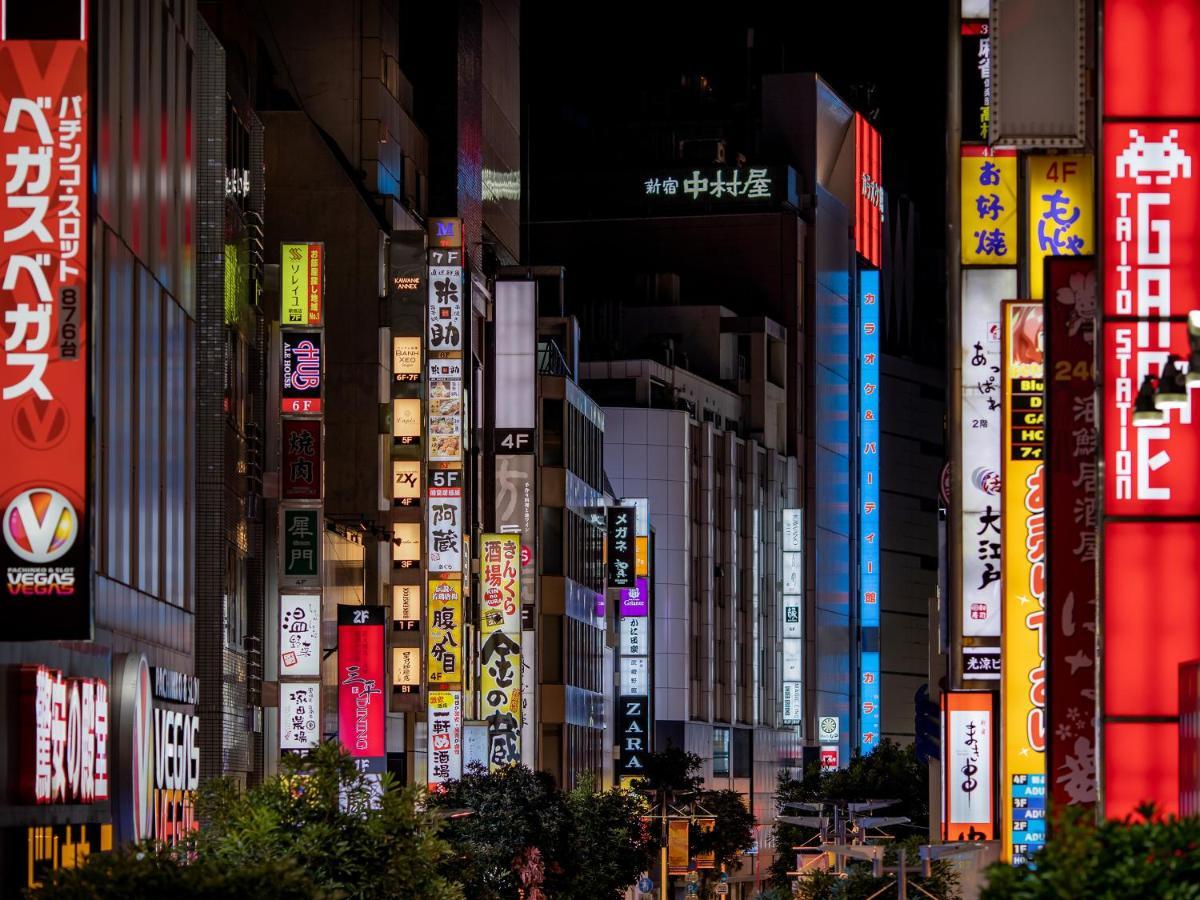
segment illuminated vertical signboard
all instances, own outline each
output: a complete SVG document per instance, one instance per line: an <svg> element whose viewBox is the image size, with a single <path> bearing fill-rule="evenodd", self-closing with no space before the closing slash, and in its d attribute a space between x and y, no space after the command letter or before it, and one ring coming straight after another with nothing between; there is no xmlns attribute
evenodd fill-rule
<svg viewBox="0 0 1200 900"><path fill-rule="evenodd" d="M539 768L537 752L536 667L536 535L536 491L535 446L537 398L537 284L527 280L501 280L496 283L494 311L495 376L493 383L495 416L493 442L495 449L495 531L518 537L521 628L520 750L522 763L534 769Z"/></svg>
<svg viewBox="0 0 1200 900"><path fill-rule="evenodd" d="M385 729L386 700L385 635L386 611L384 606L363 606L338 604L338 646L337 650L339 739L362 773L370 775L382 775L386 768Z"/></svg>
<svg viewBox="0 0 1200 900"><path fill-rule="evenodd" d="M990 115L991 55L990 24L987 19L965 19L961 22L960 37L961 82L960 83L962 144L987 144L990 133Z"/></svg>
<svg viewBox="0 0 1200 900"><path fill-rule="evenodd" d="M972 146L963 146L961 162L961 263L965 265L1014 266L1018 256L1017 181L1017 155L1015 150Z"/></svg>
<svg viewBox="0 0 1200 900"><path fill-rule="evenodd" d="M1026 203L1028 253L1026 257L1029 275L1030 299L1043 298L1043 259L1055 256L1082 256L1095 254L1094 223L1095 218L1093 162L1089 155L1060 156L1027 156Z"/></svg>
<svg viewBox="0 0 1200 900"><path fill-rule="evenodd" d="M880 316L878 271L865 270L860 272L858 371L859 399L859 505L858 509L859 587L858 611L861 639L859 659L860 692L858 724L859 752L865 756L878 745L881 727L880 642L880 477L880 379L879 340Z"/></svg>
<svg viewBox="0 0 1200 900"><path fill-rule="evenodd" d="M781 540L783 579L783 613L781 650L782 654L782 725L798 725L803 723L803 680L802 651L804 634L803 617L803 510L794 508L782 509Z"/></svg>
<svg viewBox="0 0 1200 900"><path fill-rule="evenodd" d="M1046 431L1046 527L1048 546L1046 597L1047 770L1054 805L1059 808L1074 805L1092 807L1096 801L1095 744L1096 712L1096 633L1097 489L1094 344L1096 332L1097 273L1095 257L1056 257L1045 263L1046 292L1045 337L1048 422L1055 424Z"/></svg>
<svg viewBox="0 0 1200 900"><path fill-rule="evenodd" d="M318 743L320 724L321 619L322 605L320 564L323 527L324 447L323 406L325 362L324 325L325 249L323 243L282 243L280 250L281 322L277 368L280 403L280 535L277 565L280 588L279 607L280 751L307 751Z"/></svg>
<svg viewBox="0 0 1200 900"><path fill-rule="evenodd" d="M620 692L617 700L619 753L616 773L618 778L626 780L644 775L646 756L651 750L651 700L653 680L652 645L653 637L651 601L652 583L649 556L649 504L646 498L622 499L619 506L608 508L609 587L619 591L618 623L619 633L618 659ZM621 565L614 568L613 551L618 554ZM613 575L619 576L617 583L612 580Z"/></svg>
<svg viewBox="0 0 1200 900"><path fill-rule="evenodd" d="M947 841L993 840L995 835L995 820L993 788L995 778L994 763L995 746L994 741L993 696L990 692L950 691L942 694L944 776L943 793L944 809L942 838Z"/></svg>
<svg viewBox="0 0 1200 900"><path fill-rule="evenodd" d="M321 413L323 376L322 355L322 334L320 330L308 331L285 330L281 332L282 359L281 378L281 411L286 414L300 415Z"/></svg>
<svg viewBox="0 0 1200 900"><path fill-rule="evenodd" d="M2 513L0 555L4 592L0 615L5 640L92 639L89 408L90 384L89 185L90 157L87 9L81 2L78 17L57 22L55 39L25 39L15 23L0 35L0 106L4 107L0 144L5 196L0 207L0 264L3 268L4 340L0 344L0 445L4 462L0 474L0 509Z"/></svg>
<svg viewBox="0 0 1200 900"><path fill-rule="evenodd" d="M465 621L470 559L465 549L466 499L463 488L463 464L467 426L464 395L467 309L462 226L461 219L429 219L427 234L424 342L425 357L424 462L426 469L424 508L425 543L419 559L426 578L425 665L427 727L429 738L427 773L431 787L461 775L463 705L471 698L462 691L471 684L466 676Z"/></svg>
<svg viewBox="0 0 1200 900"><path fill-rule="evenodd" d="M481 617L480 682L482 719L487 723L488 767L491 771L521 760L521 655L520 536L513 534L483 534L480 541Z"/></svg>
<svg viewBox="0 0 1200 900"><path fill-rule="evenodd" d="M282 243L280 273L281 325L285 327L317 327L324 324L324 243Z"/></svg>
<svg viewBox="0 0 1200 900"><path fill-rule="evenodd" d="M1022 865L1045 843L1047 780L1046 768L1045 667L1046 627L1045 601L1046 545L1044 470L1045 442L1043 307L1042 302L1007 301L1003 304L1002 363L1004 423L1002 431L1002 493L1004 506L1002 568L1002 651L1004 667L1001 683L1001 719L1004 738L1002 760L1003 858Z"/></svg>
<svg viewBox="0 0 1200 900"><path fill-rule="evenodd" d="M880 134L862 115L855 113L855 172L856 178L855 225L855 240L857 252L873 266L881 265L883 223L885 212L885 194L882 184L881 170L882 158Z"/></svg>
<svg viewBox="0 0 1200 900"><path fill-rule="evenodd" d="M1017 274L1015 269L964 270L962 280L962 325L960 351L962 374L961 457L962 507L961 538L961 669L964 680L987 684L999 681L1001 668L1000 650L1001 508L1001 301L1016 295Z"/></svg>
<svg viewBox="0 0 1200 900"><path fill-rule="evenodd" d="M1194 36L1200 27L1200 8L1188 3L1156 3L1149 0L1107 0L1104 10L1101 169L1102 311L1098 376L1101 380L1102 503L1100 625L1100 698L1099 797L1105 815L1120 819L1151 800L1163 815L1179 811L1179 663L1200 657L1200 609L1195 561L1200 553L1200 429L1190 368L1189 312L1200 308L1200 254L1200 76L1194 60Z"/></svg>
<svg viewBox="0 0 1200 900"><path fill-rule="evenodd" d="M462 775L463 745L463 726L462 693L458 691L431 690L428 695L427 709L428 713L428 768L427 787L432 793L444 790L447 782L460 779Z"/></svg>

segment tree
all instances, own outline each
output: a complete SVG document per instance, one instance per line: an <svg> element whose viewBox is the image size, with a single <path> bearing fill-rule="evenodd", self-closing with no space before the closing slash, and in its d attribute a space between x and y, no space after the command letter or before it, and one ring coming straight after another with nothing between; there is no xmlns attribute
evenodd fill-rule
<svg viewBox="0 0 1200 900"><path fill-rule="evenodd" d="M885 738L870 755L854 758L847 768L823 773L816 761L805 768L803 779L797 780L781 775L776 797L782 812L795 813L782 807L783 802L813 802L823 800L850 802L883 799L898 800L881 814L906 816L912 821L908 830L928 831L928 767L918 762L913 746L901 746ZM786 873L794 867L795 857L790 848L802 845L818 833L813 829L776 822L774 829L775 846L779 848L772 866L772 880L777 886L786 887L788 880Z"/></svg>
<svg viewBox="0 0 1200 900"><path fill-rule="evenodd" d="M284 756L279 775L246 792L230 779L217 779L202 786L195 806L202 828L177 849L151 844L90 856L83 868L57 873L49 885L35 896L49 898L110 898L168 896L175 900L197 897L254 897L258 900L324 898L422 898L426 900L462 900L461 888L439 873L439 865L449 854L449 846L438 837L438 817L419 809L420 789L395 789L389 775L373 786L338 743L322 744L309 757Z"/></svg>
<svg viewBox="0 0 1200 900"><path fill-rule="evenodd" d="M640 795L619 789L596 791L594 777L586 775L566 797L572 832L572 858L564 867L566 877L561 897L565 900L619 900L629 885L653 865L656 844L641 818L647 811L647 805Z"/></svg>
<svg viewBox="0 0 1200 900"><path fill-rule="evenodd" d="M981 895L982 900L1038 900L1063 897L1116 898L1171 898L1177 900L1200 898L1200 818L1161 817L1153 805L1145 805L1136 816L1094 824L1091 812L1069 807L1054 819L1045 846L1035 854L1035 868L997 864L987 869L987 885Z"/></svg>
<svg viewBox="0 0 1200 900"><path fill-rule="evenodd" d="M246 792L229 779L215 780L202 787L196 806L203 827L195 837L194 850L198 857L232 869L287 858L322 888L349 898L419 897L428 900L457 900L463 893L453 881L439 874L439 864L450 855L449 845L439 837L438 817L417 807L424 791L416 787L395 788L389 774L375 787L338 743L321 744L309 757L283 756L279 775Z"/></svg>
<svg viewBox="0 0 1200 900"><path fill-rule="evenodd" d="M461 883L467 896L475 900L508 900L517 896L518 889L524 890L527 897L536 896L536 890L556 897L564 879L561 863L569 855L569 814L564 796L546 772L534 772L522 765L511 765L490 773L474 764L460 780L448 782L444 791L430 796L430 809L469 809L474 814L449 820L444 833L455 855L444 863L443 872Z"/></svg>

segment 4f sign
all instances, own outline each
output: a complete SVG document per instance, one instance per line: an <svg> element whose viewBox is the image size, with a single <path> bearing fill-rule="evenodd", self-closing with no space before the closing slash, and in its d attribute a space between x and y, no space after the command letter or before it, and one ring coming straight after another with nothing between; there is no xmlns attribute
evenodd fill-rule
<svg viewBox="0 0 1200 900"><path fill-rule="evenodd" d="M534 437L532 429L501 428L496 430L496 437L497 447L507 454L525 454L534 452Z"/></svg>

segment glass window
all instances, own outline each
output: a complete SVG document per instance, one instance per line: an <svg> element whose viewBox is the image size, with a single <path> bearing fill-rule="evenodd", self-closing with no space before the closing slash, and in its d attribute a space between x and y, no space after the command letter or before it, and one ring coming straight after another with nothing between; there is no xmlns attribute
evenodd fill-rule
<svg viewBox="0 0 1200 900"><path fill-rule="evenodd" d="M713 760L712 765L714 777L728 777L730 773L730 766L731 744L730 729L726 727L713 727Z"/></svg>

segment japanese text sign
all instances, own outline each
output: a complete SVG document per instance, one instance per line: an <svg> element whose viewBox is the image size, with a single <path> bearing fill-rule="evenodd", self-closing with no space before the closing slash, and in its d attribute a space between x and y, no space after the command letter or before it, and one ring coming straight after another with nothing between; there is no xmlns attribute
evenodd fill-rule
<svg viewBox="0 0 1200 900"><path fill-rule="evenodd" d="M1005 793L1002 859L1022 862L1044 842L1045 823L1032 815L1037 807L1029 808L1030 788L1041 784L1041 806L1044 811L1046 728L1045 710L1046 690L1045 665L1046 631L1045 609L1046 545L1044 468L1043 306L1041 302L1005 301L1003 367L1005 426L1002 431L1002 489L1004 505L1002 570L1003 619L1002 648L1004 663L1001 686L1004 743L1002 787Z"/></svg>
<svg viewBox="0 0 1200 900"><path fill-rule="evenodd" d="M429 607L426 669L428 682L432 684L462 684L463 604L461 582L457 580L431 580L428 584Z"/></svg>
<svg viewBox="0 0 1200 900"><path fill-rule="evenodd" d="M608 587L613 588L622 588L631 587L635 585L636 521L636 508L627 506L616 506L607 508L607 523Z"/></svg>
<svg viewBox="0 0 1200 900"><path fill-rule="evenodd" d="M285 507L282 511L283 568L282 575L286 581L297 584L317 583L321 558L321 540L322 534L320 509Z"/></svg>
<svg viewBox="0 0 1200 900"><path fill-rule="evenodd" d="M433 792L443 790L446 782L461 779L463 748L462 695L460 691L430 691L428 698L427 714L428 726L428 759L427 782L428 789Z"/></svg>
<svg viewBox="0 0 1200 900"><path fill-rule="evenodd" d="M993 840L995 831L993 793L994 773L993 714L992 694L988 692L947 692L942 694L943 722L943 753L945 760L945 814L943 822L943 839L951 841Z"/></svg>
<svg viewBox="0 0 1200 900"><path fill-rule="evenodd" d="M286 326L319 326L323 324L324 243L283 243L281 250L280 283L281 301L281 325Z"/></svg>
<svg viewBox="0 0 1200 900"><path fill-rule="evenodd" d="M280 749L286 751L306 751L316 747L320 739L320 720L319 707L320 685L316 682L282 682L280 686Z"/></svg>
<svg viewBox="0 0 1200 900"><path fill-rule="evenodd" d="M40 804L89 803L108 800L109 794L109 700L107 683L101 679L64 677L63 672L42 666L23 666L17 672L18 720L10 723L12 734L19 737L14 760L20 797L24 802Z"/></svg>
<svg viewBox="0 0 1200 900"><path fill-rule="evenodd" d="M520 536L513 534L484 534L481 538L481 632L485 635L498 630L511 635L520 633Z"/></svg>
<svg viewBox="0 0 1200 900"><path fill-rule="evenodd" d="M386 616L384 606L338 605L338 691L339 739L363 773L382 774L386 768L385 729L386 701L383 689L386 682L384 634Z"/></svg>
<svg viewBox="0 0 1200 900"><path fill-rule="evenodd" d="M1027 230L1030 297L1036 299L1043 298L1043 260L1050 256L1073 256L1095 254L1094 221L1093 165L1091 156L1028 156L1027 199Z"/></svg>
<svg viewBox="0 0 1200 900"><path fill-rule="evenodd" d="M282 500L320 500L322 495L321 421L316 420L284 419L282 423L282 461L281 488Z"/></svg>
<svg viewBox="0 0 1200 900"><path fill-rule="evenodd" d="M0 209L0 260L5 298L0 347L0 428L4 462L0 476L0 577L5 587L1 607L5 640L86 639L92 638L89 503L89 320L89 174L90 170L88 48L84 33L71 34L72 23L63 23L61 40L22 40L12 32L14 13L10 3L8 31L0 42L0 156L6 190Z"/></svg>
<svg viewBox="0 0 1200 900"><path fill-rule="evenodd" d="M315 677L320 675L320 642L321 598L320 594L285 594L280 597L280 654L279 667L280 677Z"/></svg>
<svg viewBox="0 0 1200 900"><path fill-rule="evenodd" d="M1056 425L1047 429L1046 468L1048 561L1046 585L1047 634L1047 718L1054 726L1047 730L1047 758L1053 798L1058 806L1095 804L1096 798L1095 760L1096 676L1097 444L1095 405L1094 353L1097 276L1095 258L1060 258L1051 259L1045 264L1047 284L1045 334L1048 420Z"/></svg>
<svg viewBox="0 0 1200 900"><path fill-rule="evenodd" d="M1017 155L1015 150L996 149L974 146L963 146L961 161L961 262L965 265L1011 266L1016 264L1018 252L1017 215Z"/></svg>

